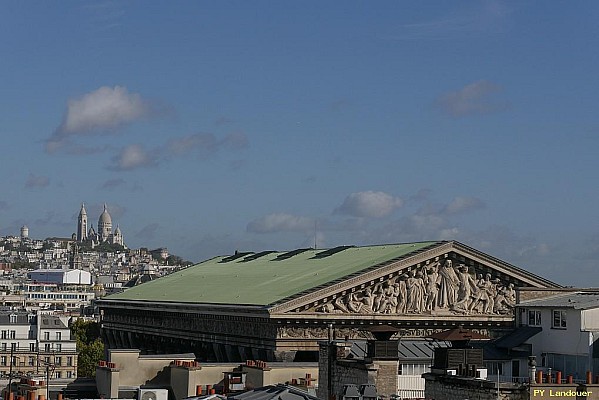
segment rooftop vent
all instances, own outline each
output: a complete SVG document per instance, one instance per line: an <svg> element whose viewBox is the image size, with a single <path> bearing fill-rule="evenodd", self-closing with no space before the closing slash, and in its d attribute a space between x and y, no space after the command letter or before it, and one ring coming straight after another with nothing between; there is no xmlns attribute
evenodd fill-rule
<svg viewBox="0 0 599 400"><path fill-rule="evenodd" d="M303 249L298 249L281 254L276 257L275 261L279 261L287 259L299 254L300 254L309 250L314 250L311 248L301 248Z"/></svg>
<svg viewBox="0 0 599 400"><path fill-rule="evenodd" d="M318 253L313 257L311 258L318 259L328 257L335 254L345 250L349 248L356 247L354 246L337 246L339 247L332 248Z"/></svg>
<svg viewBox="0 0 599 400"><path fill-rule="evenodd" d="M235 254L224 258L219 262L221 263L225 263L250 255L248 254L253 254L253 252L236 252Z"/></svg>
<svg viewBox="0 0 599 400"><path fill-rule="evenodd" d="M274 253L274 251L261 251L263 252L256 253L248 256L243 259L242 261L245 262L254 260L269 254Z"/></svg>

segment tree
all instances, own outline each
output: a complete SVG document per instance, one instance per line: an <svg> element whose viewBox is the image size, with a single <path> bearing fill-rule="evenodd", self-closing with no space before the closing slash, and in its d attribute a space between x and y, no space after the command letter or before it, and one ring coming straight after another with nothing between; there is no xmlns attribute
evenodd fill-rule
<svg viewBox="0 0 599 400"><path fill-rule="evenodd" d="M101 339L98 338L89 344L83 345L79 351L78 360L78 369L77 373L79 377L95 377L96 371L96 367L100 360L104 359L104 345Z"/></svg>
<svg viewBox="0 0 599 400"><path fill-rule="evenodd" d="M78 319L71 324L71 332L77 343L78 357L78 369L77 374L81 377L95 377L96 367L99 361L104 358L104 345L100 337L100 327L98 323L94 321L89 321Z"/></svg>

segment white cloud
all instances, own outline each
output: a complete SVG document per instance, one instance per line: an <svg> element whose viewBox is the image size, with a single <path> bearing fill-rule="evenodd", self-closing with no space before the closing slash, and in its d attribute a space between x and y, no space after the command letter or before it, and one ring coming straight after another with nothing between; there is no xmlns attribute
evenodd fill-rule
<svg viewBox="0 0 599 400"><path fill-rule="evenodd" d="M110 169L121 170L131 170L142 167L154 166L158 164L155 156L152 151L148 151L141 145L137 144L133 144L123 148L120 153L113 158L113 165Z"/></svg>
<svg viewBox="0 0 599 400"><path fill-rule="evenodd" d="M334 210L334 214L343 214L357 217L380 218L390 215L396 209L403 205L403 201L399 198L383 192L366 191L364 192L359 192L348 195L342 204Z"/></svg>
<svg viewBox="0 0 599 400"><path fill-rule="evenodd" d="M129 170L144 167L152 167L162 163L186 156L191 156L196 155L202 160L221 151L236 151L247 147L249 142L245 134L239 133L227 135L220 139L210 133L198 133L190 135L178 137L171 139L165 143L150 149L146 149L139 144L135 144L124 147L119 154L112 158L112 165L107 168L117 170Z"/></svg>
<svg viewBox="0 0 599 400"><path fill-rule="evenodd" d="M63 121L54 134L55 138L65 137L71 135L95 132L109 131L121 126L132 122L150 114L151 110L148 103L138 94L129 92L125 87L119 86L111 87L103 86L96 90L86 94L79 98L68 100L67 109Z"/></svg>
<svg viewBox="0 0 599 400"><path fill-rule="evenodd" d="M459 90L446 93L440 96L437 100L437 105L445 112L454 117L458 117L477 114L484 114L503 110L507 108L508 104L495 99L493 95L500 90L500 86L485 80L480 80L469 84Z"/></svg>
<svg viewBox="0 0 599 400"><path fill-rule="evenodd" d="M274 213L259 218L252 221L247 225L247 232L260 233L287 232L306 232L314 229L315 225L315 220L312 218L281 213Z"/></svg>

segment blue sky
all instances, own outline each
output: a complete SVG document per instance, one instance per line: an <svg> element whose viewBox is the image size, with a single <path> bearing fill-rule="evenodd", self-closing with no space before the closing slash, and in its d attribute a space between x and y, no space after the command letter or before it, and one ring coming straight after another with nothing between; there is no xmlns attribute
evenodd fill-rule
<svg viewBox="0 0 599 400"><path fill-rule="evenodd" d="M321 247L454 239L565 285L598 286L596 270L599 258L598 194L599 100L599 2L559 2L255 1L251 2L66 1L62 2L7 2L0 4L0 130L3 140L3 189L0 195L0 235L16 235L24 223L34 238L72 235L80 205L84 201L94 226L105 202L130 247L165 247L193 262L239 250L284 250L316 244Z"/></svg>

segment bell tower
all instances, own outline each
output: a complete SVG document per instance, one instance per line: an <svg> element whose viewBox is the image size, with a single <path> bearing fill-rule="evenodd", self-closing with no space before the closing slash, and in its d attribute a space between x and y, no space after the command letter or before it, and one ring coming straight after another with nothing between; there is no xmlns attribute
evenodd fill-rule
<svg viewBox="0 0 599 400"><path fill-rule="evenodd" d="M84 204L82 203L79 215L78 216L77 237L77 241L80 242L85 241L87 238L87 215Z"/></svg>

